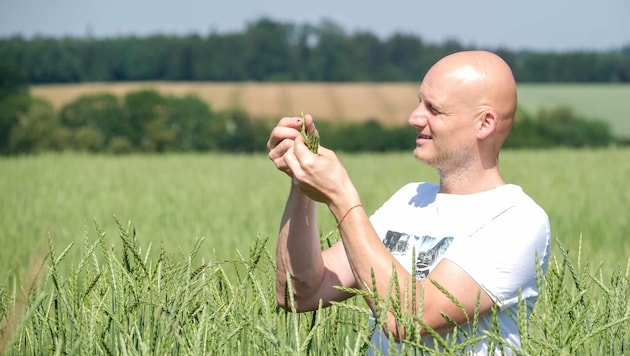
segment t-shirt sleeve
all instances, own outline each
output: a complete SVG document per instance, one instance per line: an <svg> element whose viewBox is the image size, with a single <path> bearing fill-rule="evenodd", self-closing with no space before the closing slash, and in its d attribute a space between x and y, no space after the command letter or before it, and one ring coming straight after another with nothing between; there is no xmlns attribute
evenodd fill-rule
<svg viewBox="0 0 630 356"><path fill-rule="evenodd" d="M548 218L545 212L537 205L529 206L513 206L493 219L471 236L457 239L448 251L444 257L454 262L475 280L499 306L511 306L519 300L519 290L522 299L534 298L538 297L537 270L537 263L545 271L549 256L550 242L550 228Z"/></svg>

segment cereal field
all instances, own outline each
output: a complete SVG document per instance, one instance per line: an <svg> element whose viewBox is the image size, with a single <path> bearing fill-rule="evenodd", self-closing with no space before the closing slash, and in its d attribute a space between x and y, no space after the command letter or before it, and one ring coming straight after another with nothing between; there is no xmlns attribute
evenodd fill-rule
<svg viewBox="0 0 630 356"><path fill-rule="evenodd" d="M36 354L328 354L361 355L370 347L366 306L360 297L318 312L298 314L276 310L274 295L275 236L289 185L287 177L276 171L264 155L199 154L151 156L136 155L119 157L99 155L53 154L0 159L0 268L0 352L9 355ZM521 186L549 213L555 243L547 277L524 342L522 354L541 355L574 354L626 354L630 343L630 255L628 214L630 210L628 148L600 150L505 151L501 157L505 179ZM374 211L397 187L411 180L435 180L435 173L406 154L340 155L359 191L367 211ZM333 219L322 205L318 224L324 240L336 239ZM447 350L455 354L462 349L447 345ZM404 344L404 352L414 345Z"/></svg>

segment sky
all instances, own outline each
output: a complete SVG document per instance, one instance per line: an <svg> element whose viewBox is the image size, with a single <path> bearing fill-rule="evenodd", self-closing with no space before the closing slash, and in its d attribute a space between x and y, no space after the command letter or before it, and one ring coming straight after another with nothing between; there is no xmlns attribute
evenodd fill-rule
<svg viewBox="0 0 630 356"><path fill-rule="evenodd" d="M349 34L358 31L368 31L385 40L395 32L419 36L425 41L438 44L450 39L458 40L463 45L489 49L502 47L513 50L567 51L620 49L630 44L630 0L475 0L436 0L432 1L412 0L361 1L349 0L223 0L9 0L0 0L0 37L21 36L83 37L89 34L96 37L105 37L135 35L144 36L157 33L178 35L241 32L250 23L265 17L276 21L298 25L307 24L317 25L324 19L333 21Z"/></svg>

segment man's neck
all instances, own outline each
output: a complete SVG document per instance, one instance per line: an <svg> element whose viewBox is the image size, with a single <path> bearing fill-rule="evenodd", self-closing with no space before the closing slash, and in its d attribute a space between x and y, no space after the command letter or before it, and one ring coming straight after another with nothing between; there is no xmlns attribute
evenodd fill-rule
<svg viewBox="0 0 630 356"><path fill-rule="evenodd" d="M447 173L440 171L440 193L461 195L478 193L490 190L506 184L506 183L498 172L498 168L495 167L490 169L475 171L466 170Z"/></svg>

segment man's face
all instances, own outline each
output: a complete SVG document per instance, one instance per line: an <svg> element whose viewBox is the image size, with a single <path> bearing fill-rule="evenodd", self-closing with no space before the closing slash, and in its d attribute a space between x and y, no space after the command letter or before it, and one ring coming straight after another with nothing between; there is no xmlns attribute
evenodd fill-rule
<svg viewBox="0 0 630 356"><path fill-rule="evenodd" d="M471 104L471 99L474 95L468 92L470 88L451 72L447 72L438 67L434 67L428 72L420 86L418 93L419 104L409 117L408 121L410 125L416 128L417 135L414 156L425 163L443 172L449 172L460 169L464 169L471 161L474 156L476 138L474 128L474 108Z"/></svg>

